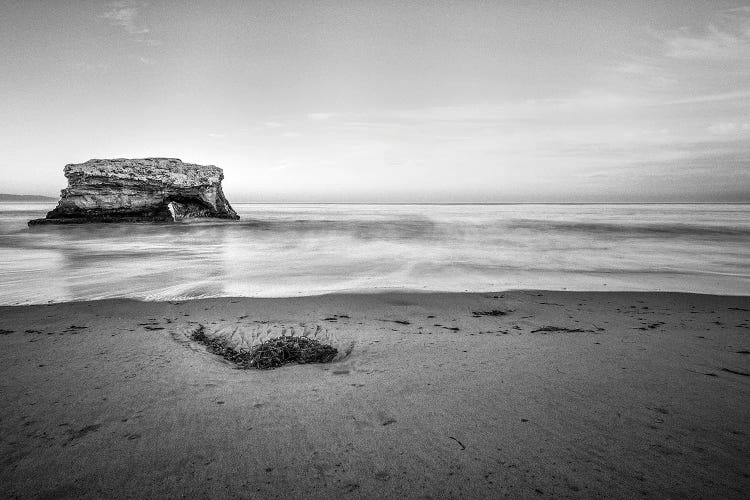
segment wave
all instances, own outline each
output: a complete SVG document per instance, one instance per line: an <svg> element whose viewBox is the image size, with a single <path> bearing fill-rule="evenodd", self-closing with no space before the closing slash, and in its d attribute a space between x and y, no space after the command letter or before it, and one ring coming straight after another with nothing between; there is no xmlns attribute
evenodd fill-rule
<svg viewBox="0 0 750 500"><path fill-rule="evenodd" d="M596 234L608 234L628 236L717 236L746 237L750 236L750 227L703 225L680 223L626 223L557 221L527 219L508 222L509 229L522 229L540 231L551 231Z"/></svg>

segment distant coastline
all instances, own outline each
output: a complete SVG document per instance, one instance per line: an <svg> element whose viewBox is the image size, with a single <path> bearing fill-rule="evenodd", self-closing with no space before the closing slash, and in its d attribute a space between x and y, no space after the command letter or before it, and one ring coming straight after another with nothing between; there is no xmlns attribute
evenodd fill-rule
<svg viewBox="0 0 750 500"><path fill-rule="evenodd" d="M36 195L26 195L10 194L0 193L0 202L55 202L58 198L46 196Z"/></svg>

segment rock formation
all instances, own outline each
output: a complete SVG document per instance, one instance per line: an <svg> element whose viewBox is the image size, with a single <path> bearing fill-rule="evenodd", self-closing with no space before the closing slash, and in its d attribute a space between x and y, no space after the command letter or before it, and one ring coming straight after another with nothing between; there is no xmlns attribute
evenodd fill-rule
<svg viewBox="0 0 750 500"><path fill-rule="evenodd" d="M70 164L65 166L64 173L69 186L61 191L61 198L56 208L48 213L46 218L29 221L29 225L95 222L168 222L186 218L205 217L229 219L240 219L222 193L222 168L185 163L178 159L166 158L146 158L142 159L93 159L81 164Z"/></svg>

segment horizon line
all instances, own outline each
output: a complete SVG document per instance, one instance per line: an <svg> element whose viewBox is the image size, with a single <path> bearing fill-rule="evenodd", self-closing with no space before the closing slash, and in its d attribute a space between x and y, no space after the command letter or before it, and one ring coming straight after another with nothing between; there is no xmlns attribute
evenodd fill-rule
<svg viewBox="0 0 750 500"><path fill-rule="evenodd" d="M738 201L562 201L558 202L548 201L517 201L503 202L499 201L477 202L472 201L464 202L445 202L441 201L427 202L400 201L392 202L362 201L246 201L233 201L234 204L266 205L743 205L750 204L750 200ZM60 196L55 196L32 194L0 193L0 197L5 196L50 198L48 199L60 201ZM13 201L0 201L0 203L13 203ZM46 201L36 201L36 203L46 203Z"/></svg>

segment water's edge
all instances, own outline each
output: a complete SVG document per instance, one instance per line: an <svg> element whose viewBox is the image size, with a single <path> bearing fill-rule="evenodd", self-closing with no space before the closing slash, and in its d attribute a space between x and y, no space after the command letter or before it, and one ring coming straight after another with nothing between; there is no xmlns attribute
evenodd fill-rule
<svg viewBox="0 0 750 500"><path fill-rule="evenodd" d="M215 297L301 297L333 293L390 291L490 293L517 289L619 291L667 291L740 296L750 293L750 206L741 204L685 205L409 205L234 204L243 219L239 222L197 221L179 224L88 224L72 227L27 228L26 221L43 215L54 203L1 203L0 218L0 304L24 304L116 298L131 298L150 301L181 300Z"/></svg>

